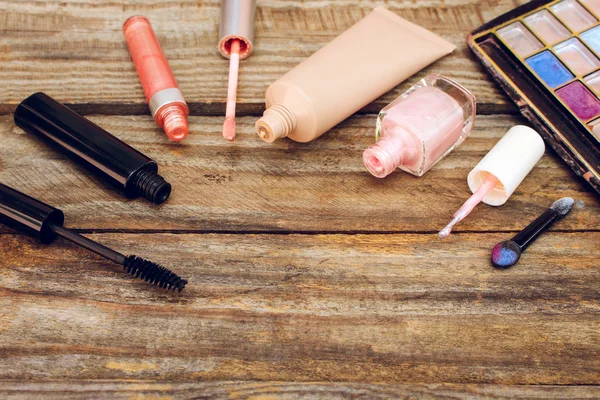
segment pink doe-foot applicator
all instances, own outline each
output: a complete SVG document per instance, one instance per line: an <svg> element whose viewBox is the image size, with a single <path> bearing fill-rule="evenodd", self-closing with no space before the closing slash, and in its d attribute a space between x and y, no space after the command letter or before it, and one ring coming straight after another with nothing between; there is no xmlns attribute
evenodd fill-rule
<svg viewBox="0 0 600 400"><path fill-rule="evenodd" d="M544 154L545 148L544 142L538 133L529 127L518 125L510 129L505 135L490 151L468 175L468 185L473 194L454 215L452 221L437 235L442 239L448 237L454 226L468 216L475 206L481 202L494 206L499 206L504 204Z"/></svg>
<svg viewBox="0 0 600 400"><path fill-rule="evenodd" d="M223 126L223 137L229 141L233 141L235 137L235 120L237 93L238 86L239 64L240 60L248 58L251 54L253 49L254 23L254 18L256 6L256 0L222 0L221 5L221 18L219 48L220 53L225 57L230 59L227 99L226 112L226 117Z"/></svg>

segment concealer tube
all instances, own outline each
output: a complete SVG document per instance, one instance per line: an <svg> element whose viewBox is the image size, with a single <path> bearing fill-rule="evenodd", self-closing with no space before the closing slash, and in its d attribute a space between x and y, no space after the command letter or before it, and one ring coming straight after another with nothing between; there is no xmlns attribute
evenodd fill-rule
<svg viewBox="0 0 600 400"><path fill-rule="evenodd" d="M427 30L403 19L381 6L375 10L271 85L266 92L266 111L256 124L257 135L267 142L286 137L298 142L308 142L316 138L423 68L454 50L455 46Z"/></svg>

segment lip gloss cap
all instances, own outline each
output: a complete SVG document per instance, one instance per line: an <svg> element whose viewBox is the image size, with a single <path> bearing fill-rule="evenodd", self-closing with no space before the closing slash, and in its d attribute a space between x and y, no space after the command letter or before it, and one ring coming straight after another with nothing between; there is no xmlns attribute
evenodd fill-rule
<svg viewBox="0 0 600 400"><path fill-rule="evenodd" d="M240 39L240 59L245 59L249 57L253 50L254 28L254 23L256 7L256 0L221 0L221 16L219 48L220 53L226 58L230 57L231 40L236 39Z"/></svg>
<svg viewBox="0 0 600 400"><path fill-rule="evenodd" d="M487 154L468 175L468 186L474 194L490 174L498 179L496 186L488 192L482 201L488 205L499 206L504 204L545 153L544 141L536 131L526 126L518 125L510 129L504 136Z"/></svg>

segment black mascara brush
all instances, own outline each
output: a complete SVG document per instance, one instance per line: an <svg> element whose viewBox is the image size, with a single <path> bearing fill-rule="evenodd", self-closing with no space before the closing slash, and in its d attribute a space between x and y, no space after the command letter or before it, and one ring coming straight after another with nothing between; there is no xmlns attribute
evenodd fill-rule
<svg viewBox="0 0 600 400"><path fill-rule="evenodd" d="M154 263L132 255L126 256L105 246L63 227L64 215L61 211L0 183L0 221L11 227L35 237L45 244L51 243L60 236L113 262L123 266L125 272L162 288L181 291L188 282L171 271Z"/></svg>
<svg viewBox="0 0 600 400"><path fill-rule="evenodd" d="M565 217L570 211L574 204L574 200L568 196L553 203L550 208L534 221L510 240L501 242L494 246L491 256L491 260L494 267L502 269L506 269L516 264L519 260L522 253L544 232L554 223Z"/></svg>

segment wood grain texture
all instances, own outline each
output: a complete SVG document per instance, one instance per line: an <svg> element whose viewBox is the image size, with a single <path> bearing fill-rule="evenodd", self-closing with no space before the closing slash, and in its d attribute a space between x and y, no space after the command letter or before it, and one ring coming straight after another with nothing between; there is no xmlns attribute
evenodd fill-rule
<svg viewBox="0 0 600 400"><path fill-rule="evenodd" d="M387 398L588 399L600 397L600 263L597 256L600 239L600 201L550 150L503 208L480 205L447 241L434 236L469 195L465 176L512 125L524 122L501 92L466 49L465 36L471 30L526 0L435 0L413 1L353 0L258 0L255 55L242 63L239 98L238 138L230 145L221 136L228 64L216 50L220 0L0 0L0 181L65 210L68 225L125 254L137 254L170 268L191 282L182 294L172 294L125 275L120 268L61 239L50 247L0 226L0 399L275 398L380 399ZM454 53L421 72L311 144L300 144L285 140L271 146L257 139L253 127L267 86L376 7L382 5L459 45ZM455 78L476 94L479 114L473 136L421 179L398 171L383 181L371 177L362 167L361 152L374 141L374 112L432 70ZM140 199L129 201L102 185L81 168L14 126L10 113L21 100L35 91L46 91L159 162L162 175L175 186L171 199L160 208ZM170 143L150 117L121 33L121 24L134 13L149 16L192 111L190 136L181 144ZM563 195L579 200L574 211L533 245L514 269L500 272L489 265L490 247L511 236Z"/></svg>
<svg viewBox="0 0 600 400"><path fill-rule="evenodd" d="M600 389L595 386L550 386L546 385L526 386L459 384L390 384L324 383L260 382L208 382L182 383L167 381L162 382L80 381L66 383L60 382L0 382L0 396L6 400L17 400L42 398L50 400L66 400L94 398L98 400L109 399L260 399L268 400L307 399L388 399L392 398L413 399L511 399L597 399L600 395Z"/></svg>
<svg viewBox="0 0 600 400"><path fill-rule="evenodd" d="M183 144L171 144L150 117L137 116L121 117L93 116L92 120L157 161L162 174L175 188L168 202L157 208L144 200L126 201L120 194L90 178L83 169L52 150L38 139L15 127L10 116L0 117L0 181L61 209L67 214L67 226L87 230L236 231L385 232L433 232L441 229L470 194L466 182L467 174L512 125L523 122L521 118L502 115L479 117L471 137L421 179L399 171L382 180L372 177L362 165L362 151L374 141L374 116L356 116L343 123L321 138L307 145L286 140L273 145L260 141L254 132L255 117L245 117L238 120L238 137L232 145L221 138L222 119L218 117L192 117L191 134ZM513 231L522 229L526 221L532 221L560 197L571 196L579 201L575 211L555 228L562 230L595 230L600 224L600 203L588 189L556 156L546 155L503 207L480 206L458 227L456 231Z"/></svg>
<svg viewBox="0 0 600 400"><path fill-rule="evenodd" d="M82 112L112 114L147 113L142 91L121 32L122 23L131 15L142 14L151 20L181 88L194 114L224 114L228 62L220 56L217 49L220 0L115 1L111 0L83 1L79 0L21 1L0 0L0 62L2 66L0 77L0 113L11 112L20 101L36 91L44 91ZM476 27L524 2L520 0L431 0L415 2L362 0L321 1L297 0L273 0L260 2L256 18L256 52L242 64L238 100L238 112L242 114L257 114L263 111L264 92L270 84L367 14L373 7L384 5L397 14L435 32L458 46L453 54L434 64L367 107L366 111L375 112L426 74L436 70L458 80L478 96L480 112L515 110L466 47L465 36Z"/></svg>
<svg viewBox="0 0 600 400"><path fill-rule="evenodd" d="M433 235L353 235L95 234L90 237L119 250L141 255L170 267L191 281L184 292L176 296L129 277L95 256L62 241L48 248L20 235L0 234L0 254L5 254L0 269L0 379L120 379L330 381L377 382L386 383L435 382L517 384L600 384L600 274L597 252L600 233L548 233L527 251L518 266L508 271L498 271L489 266L489 248L506 235L494 234L459 234L442 243Z"/></svg>

